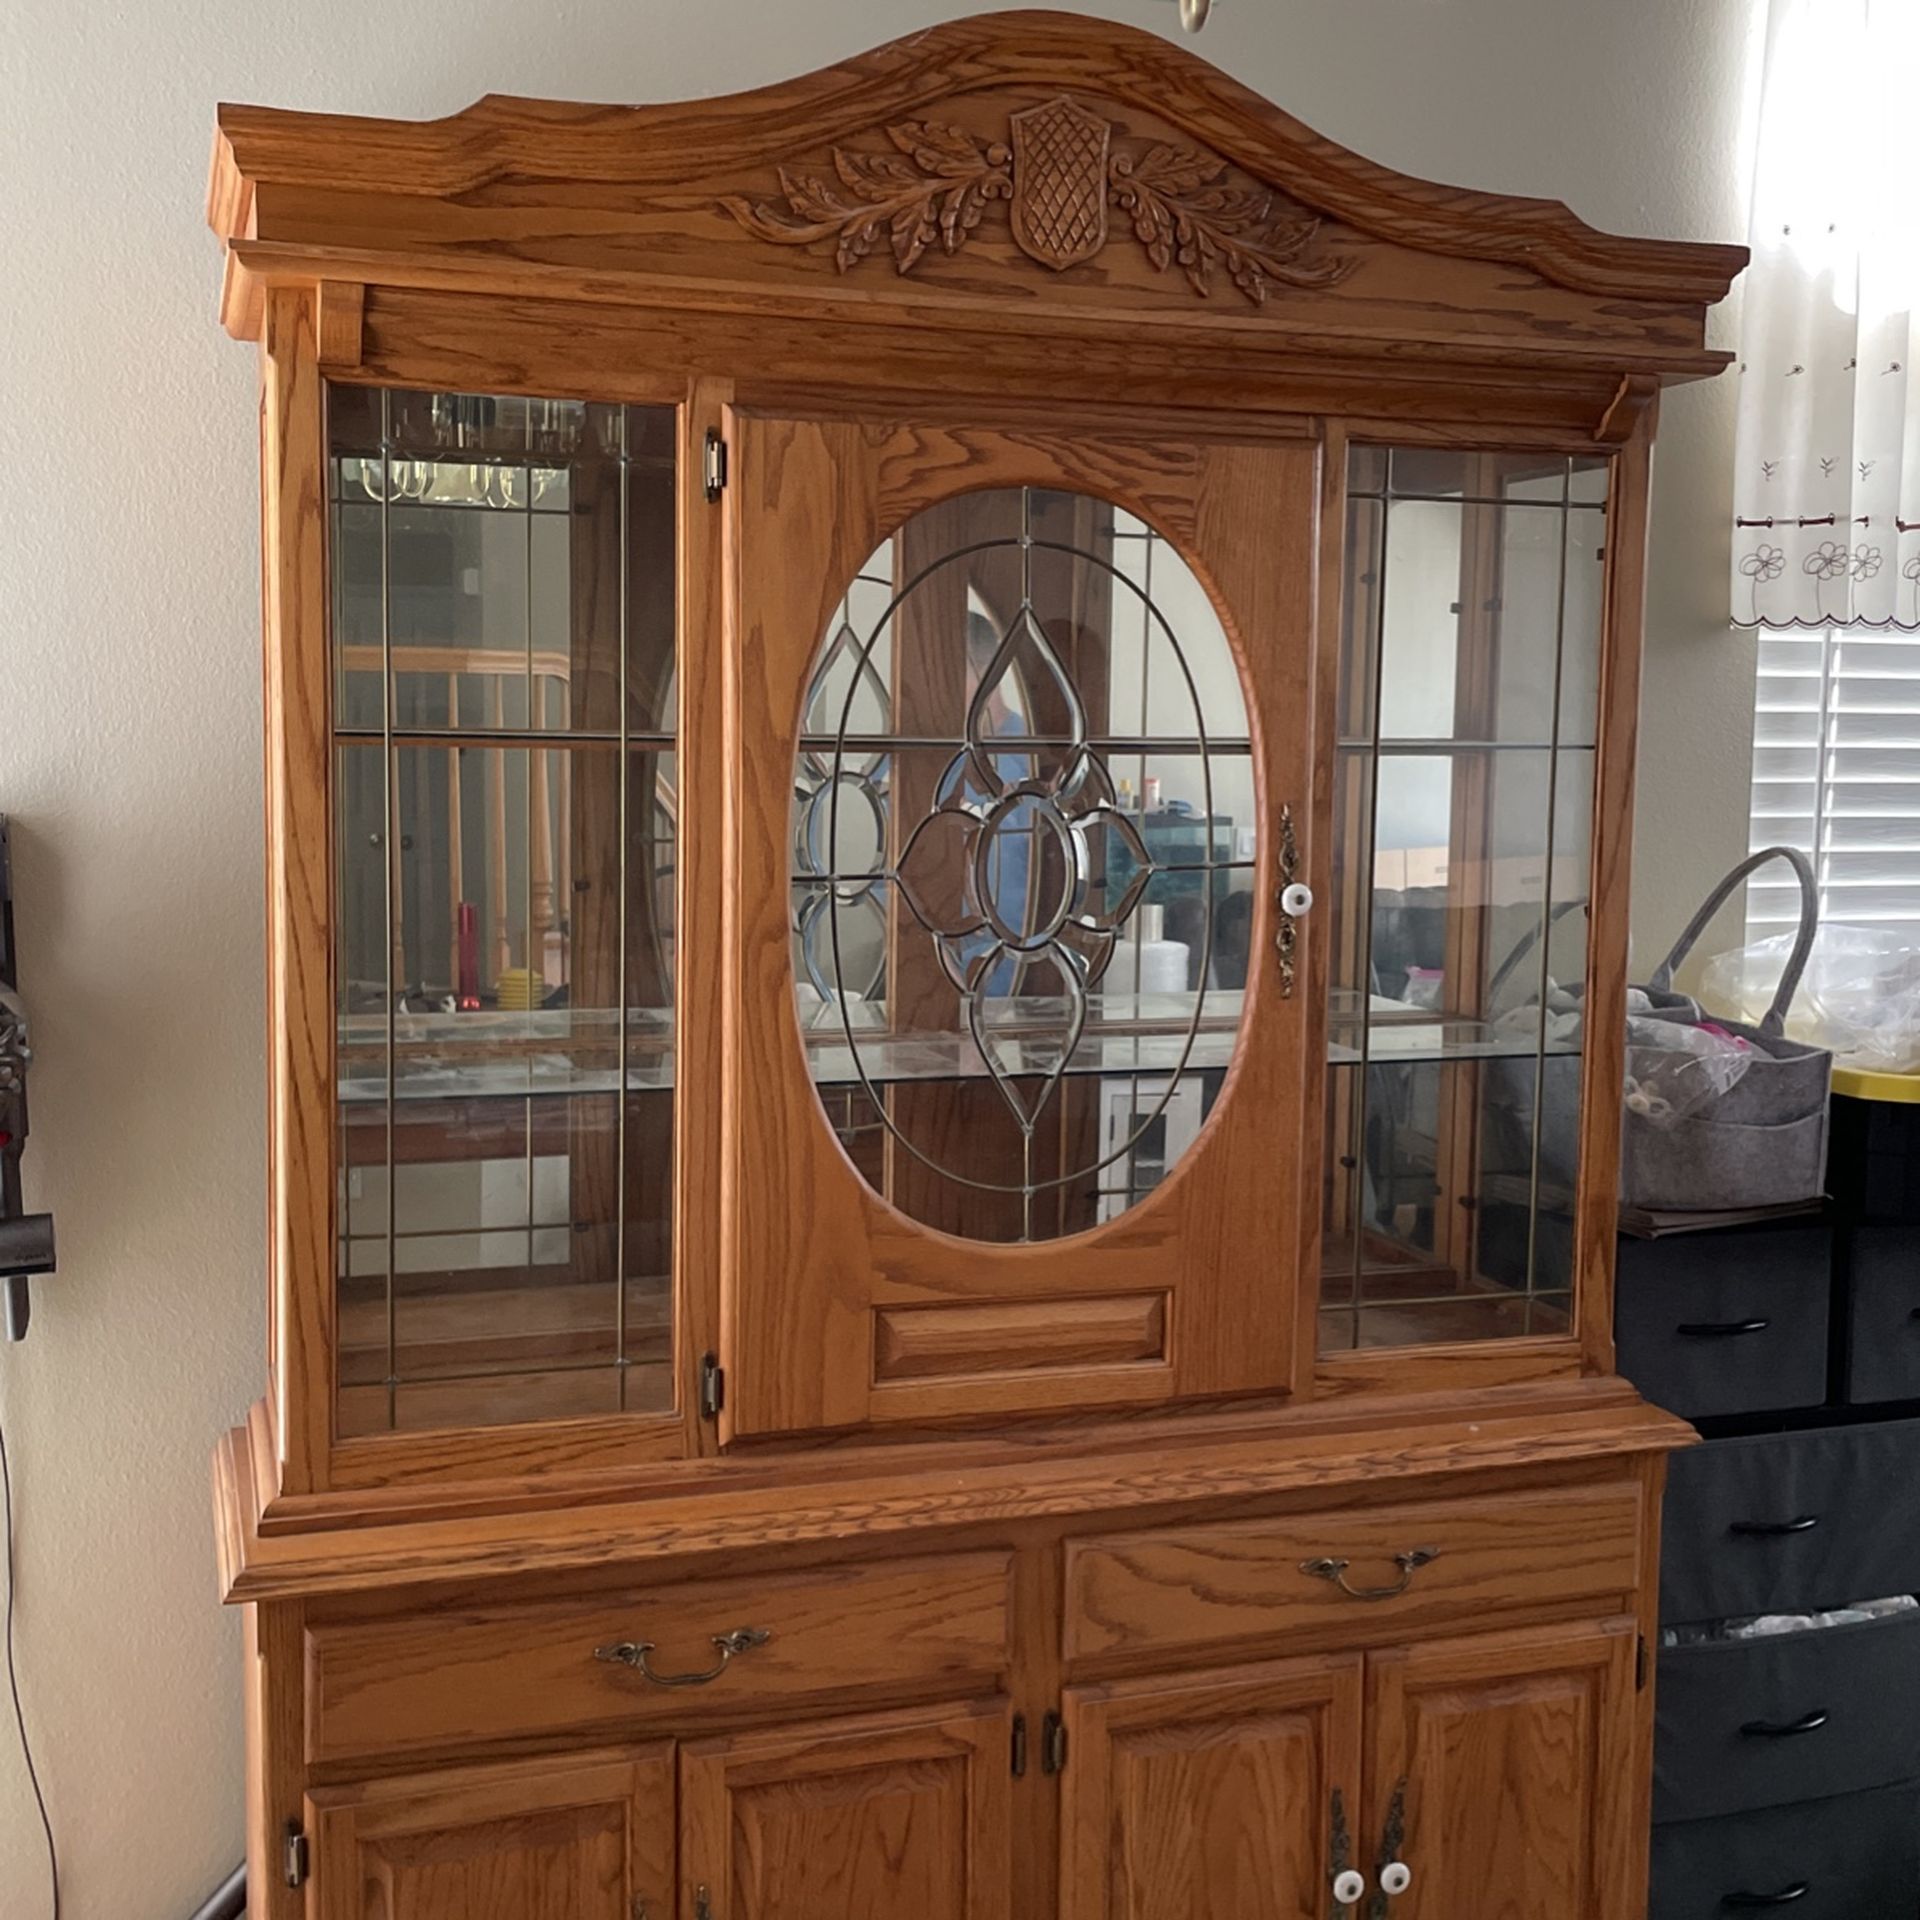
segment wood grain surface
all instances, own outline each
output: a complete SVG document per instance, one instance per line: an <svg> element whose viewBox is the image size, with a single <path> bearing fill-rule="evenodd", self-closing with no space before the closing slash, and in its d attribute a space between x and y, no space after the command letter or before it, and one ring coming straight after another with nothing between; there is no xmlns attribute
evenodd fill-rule
<svg viewBox="0 0 1920 1920"><path fill-rule="evenodd" d="M1356 1655L1238 1666L1229 1670L1066 1691L1064 1710L1071 1758L1062 1785L1063 1864L1059 1920L1294 1920L1323 1913L1330 1878L1336 1794L1350 1824L1359 1817L1362 1734L1362 1661Z"/></svg>
<svg viewBox="0 0 1920 1920"><path fill-rule="evenodd" d="M899 1692L990 1687L1004 1679L1010 1662L1010 1555L969 1553L853 1566L842 1571L701 1582L608 1593L592 1599L440 1611L394 1620L309 1625L305 1649L308 1757L314 1761L488 1742L558 1730L579 1736L626 1726L694 1731L716 1715L773 1717L796 1703ZM669 1675L714 1668L714 1638L744 1627L769 1635L702 1688L661 1686L625 1665L596 1660L596 1649L621 1643L651 1642L653 1669Z"/></svg>
<svg viewBox="0 0 1920 1920"><path fill-rule="evenodd" d="M1467 1620L1507 1607L1548 1606L1574 1598L1614 1599L1635 1591L1639 1577L1640 1501L1637 1483L1625 1479L1606 1486L1316 1514L1070 1541L1068 1548L1067 1654L1070 1661L1113 1655L1155 1655L1178 1649L1259 1645L1337 1623L1370 1638ZM1361 1590L1393 1587L1403 1578L1395 1556L1428 1549L1438 1556L1413 1571L1397 1597L1362 1602L1303 1569L1303 1562L1344 1559L1348 1584Z"/></svg>
<svg viewBox="0 0 1920 1920"><path fill-rule="evenodd" d="M1646 1889L1634 1819L1640 1808L1636 1724L1645 1708L1634 1690L1636 1622L1616 1618L1595 1625L1532 1629L1427 1644L1368 1658L1367 1834L1384 1835L1393 1793L1405 1781L1405 1837L1398 1855L1412 1868L1412 1884L1394 1903L1395 1920L1455 1920L1466 1913L1492 1920L1631 1920L1645 1911Z"/></svg>

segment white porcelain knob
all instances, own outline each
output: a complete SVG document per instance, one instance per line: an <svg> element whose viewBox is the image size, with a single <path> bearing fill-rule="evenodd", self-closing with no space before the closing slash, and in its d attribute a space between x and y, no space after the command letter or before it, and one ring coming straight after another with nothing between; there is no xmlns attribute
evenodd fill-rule
<svg viewBox="0 0 1920 1920"><path fill-rule="evenodd" d="M1302 916L1312 908L1314 896L1309 886L1296 882L1287 886L1281 893L1280 902L1283 912L1294 917Z"/></svg>
<svg viewBox="0 0 1920 1920"><path fill-rule="evenodd" d="M1363 1874L1350 1868L1336 1874L1331 1887L1336 1904L1350 1906L1356 1904L1365 1896L1366 1882Z"/></svg>
<svg viewBox="0 0 1920 1920"><path fill-rule="evenodd" d="M1398 1896L1407 1890L1411 1882L1411 1870L1404 1862L1395 1861L1384 1866L1381 1871L1381 1888L1390 1897Z"/></svg>

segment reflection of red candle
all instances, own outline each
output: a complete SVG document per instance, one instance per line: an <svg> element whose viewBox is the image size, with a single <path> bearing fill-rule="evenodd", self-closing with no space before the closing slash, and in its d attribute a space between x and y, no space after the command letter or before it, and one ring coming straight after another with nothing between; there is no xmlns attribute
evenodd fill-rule
<svg viewBox="0 0 1920 1920"><path fill-rule="evenodd" d="M471 902L461 902L458 907L458 977L457 1006L460 1011L475 1011L480 1009L478 962L477 907Z"/></svg>

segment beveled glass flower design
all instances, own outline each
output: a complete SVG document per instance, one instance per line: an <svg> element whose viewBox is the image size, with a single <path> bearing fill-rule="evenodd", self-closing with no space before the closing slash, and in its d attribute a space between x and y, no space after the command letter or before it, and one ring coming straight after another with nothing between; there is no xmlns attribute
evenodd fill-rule
<svg viewBox="0 0 1920 1920"><path fill-rule="evenodd" d="M884 975L886 918L878 891L883 881L890 824L889 756L883 751L844 755L804 747L796 764L793 860L795 875L820 879L823 885L800 896L793 914L797 961L824 1009L849 990L867 998L880 987ZM886 684L844 612L815 670L802 727L809 738L835 732L843 715L868 733L884 733L891 708ZM863 923L863 947L872 957L863 976L854 981L833 955L832 910Z"/></svg>
<svg viewBox="0 0 1920 1920"><path fill-rule="evenodd" d="M1050 1098L1084 1028L1088 992L1106 972L1125 924L1155 876L1154 859L1133 821L1119 808L1107 767L1090 746L1083 702L1029 605L1020 606L969 702L964 744L942 783L942 801L915 826L897 862L895 879L912 914L932 937L941 966L960 993L968 1032L1018 1124L1030 1128ZM1051 971L1066 1010L1058 1057L1030 1095L1002 1058L987 1019L993 982L1033 970ZM1066 737L1039 751L993 729L994 694L1009 677L1031 689L1038 674L1049 678L1069 719ZM1116 851L1128 878L1110 898L1099 877Z"/></svg>
<svg viewBox="0 0 1920 1920"><path fill-rule="evenodd" d="M1118 1216L1167 1176L1220 1090L1242 1013L1235 988L1214 979L1216 925L1255 869L1249 725L1235 658L1211 597L1162 533L1090 494L990 487L929 506L882 541L824 624L795 747L790 871L795 992L801 1037L825 1115L867 1181L909 1216L980 1241L1055 1239Z"/></svg>

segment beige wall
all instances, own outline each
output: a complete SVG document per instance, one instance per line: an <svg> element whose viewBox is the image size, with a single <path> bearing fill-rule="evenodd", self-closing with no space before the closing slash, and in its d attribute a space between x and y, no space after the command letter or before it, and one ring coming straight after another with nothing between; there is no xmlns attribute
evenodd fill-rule
<svg viewBox="0 0 1920 1920"><path fill-rule="evenodd" d="M199 216L213 105L221 97L346 111L441 114L486 90L640 100L773 80L966 8L936 0L577 0L565 7L486 0L339 0L299 7L232 0L8 0L0 30L0 804L17 818L22 950L40 1041L29 1188L59 1212L62 1275L43 1288L32 1343L0 1354L0 1393L20 1509L20 1638L25 1696L64 1849L71 1920L166 1920L185 1914L239 1854L238 1620L215 1607L205 1464L213 1433L236 1420L260 1382L263 1111L253 370L212 321L218 256ZM1333 137L1403 169L1480 188L1560 196L1596 224L1658 235L1740 238L1735 159L1748 0L1219 0L1205 51ZM1642 909L1651 936L1671 927L1743 839L1752 650L1721 628L1729 393L1677 395L1659 472L1642 804ZM9 1734L0 1728L0 1915L29 1920L45 1911L37 1832ZM1160 0L1105 0L1088 11L1172 29Z"/></svg>

